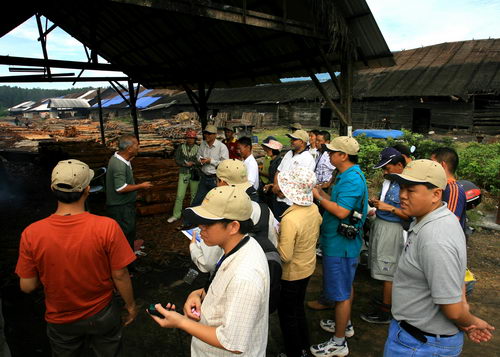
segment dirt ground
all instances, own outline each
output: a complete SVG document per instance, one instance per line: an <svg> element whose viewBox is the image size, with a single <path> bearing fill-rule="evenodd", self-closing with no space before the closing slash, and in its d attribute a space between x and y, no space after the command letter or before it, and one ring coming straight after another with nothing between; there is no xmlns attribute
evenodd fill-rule
<svg viewBox="0 0 500 357"><path fill-rule="evenodd" d="M56 206L46 186L40 188L40 182L48 182L48 173L35 165L8 167L11 174L8 190L0 193L0 224L2 231L0 238L0 249L2 256L0 263L1 288L7 340L14 356L50 356L50 348L45 333L43 294L40 290L30 296L19 291L17 279L13 273L15 265L20 234L27 225L50 214ZM166 223L167 215L139 217L137 238L144 240L144 250L148 255L140 258L140 265L147 271L134 275L133 282L137 302L143 311L149 303L172 302L181 307L188 292L203 285L206 275L202 274L190 285L183 282L183 277L192 265L188 256L188 239L171 224ZM494 325L500 328L500 318L498 314L500 277L500 232L482 231L474 234L468 244L469 266L478 279L474 292L470 298L471 310ZM124 330L124 344L125 356L141 357L168 356L189 356L190 337L181 331L161 329L142 311L135 322ZM352 317L356 335L349 340L350 356L381 356L387 333L387 325L370 325L359 318L359 314L369 309L371 299L381 294L380 285L369 278L369 272L361 265L355 279L355 296ZM331 336L319 328L319 319L334 316L332 311L318 311L307 310L311 342L318 343L326 340ZM486 344L478 345L466 341L462 356L500 356L500 341L497 335L492 341ZM281 350L282 340L276 313L270 316L268 356L276 356ZM321 260L318 260L316 271L309 284L307 299L315 299L321 289ZM104 213L103 196L92 196L88 206L96 214Z"/></svg>

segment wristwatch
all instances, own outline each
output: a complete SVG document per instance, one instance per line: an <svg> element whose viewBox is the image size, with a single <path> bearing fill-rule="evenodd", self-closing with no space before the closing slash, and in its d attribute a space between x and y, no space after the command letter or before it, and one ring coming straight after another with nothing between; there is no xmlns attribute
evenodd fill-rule
<svg viewBox="0 0 500 357"><path fill-rule="evenodd" d="M319 198L317 198L318 205L323 199L323 197L319 196Z"/></svg>

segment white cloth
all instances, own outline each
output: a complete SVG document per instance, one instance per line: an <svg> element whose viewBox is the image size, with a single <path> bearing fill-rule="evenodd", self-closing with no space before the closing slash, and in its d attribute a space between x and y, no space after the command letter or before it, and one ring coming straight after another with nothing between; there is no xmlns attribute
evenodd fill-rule
<svg viewBox="0 0 500 357"><path fill-rule="evenodd" d="M115 152L114 155L116 158L123 162L132 169L131 162L127 160L120 155L117 153L119 152ZM120 187L116 189L116 192L118 192L124 189L128 184L126 183Z"/></svg>
<svg viewBox="0 0 500 357"><path fill-rule="evenodd" d="M218 246L208 246L202 241L199 243L189 244L191 258L193 262L198 268L201 271L205 273L214 271L218 261L223 254L223 250ZM268 229L268 237L272 244L277 248L278 240L278 233L277 228L279 224L270 210L269 214ZM252 201L252 210L251 219L254 224L258 223L260 219L261 213L260 205L256 202Z"/></svg>
<svg viewBox="0 0 500 357"><path fill-rule="evenodd" d="M242 352L241 356L256 357L264 357L266 352L268 333L269 294L270 280L267 260L261 246L252 238L236 252L223 261L201 305L201 324L216 327L216 335L218 340L228 351L214 347L193 336L191 344L191 357L234 357L233 351Z"/></svg>
<svg viewBox="0 0 500 357"><path fill-rule="evenodd" d="M380 196L380 201L384 202L385 201L385 197L387 193L390 186L391 181L386 179L384 179L382 186L382 188Z"/></svg>
<svg viewBox="0 0 500 357"><path fill-rule="evenodd" d="M291 150L286 153L278 167L278 172L281 172L293 169L300 166L308 168L312 171L315 171L315 161L313 157L309 151L305 150L299 154L294 154L293 150ZM293 202L285 197L286 198L277 198L277 201L281 202L285 202L287 205L292 206Z"/></svg>
<svg viewBox="0 0 500 357"><path fill-rule="evenodd" d="M210 158L211 160L209 164L202 165L201 170L204 174L208 175L212 175L216 173L216 169L219 163L224 160L229 159L229 153L226 145L217 140L216 139L212 145L213 146L209 146L206 141L202 141L202 142L198 151L197 158L198 162L202 158Z"/></svg>
<svg viewBox="0 0 500 357"><path fill-rule="evenodd" d="M259 173L258 164L256 160L253 155L249 155L244 161L244 164L247 170L247 175L249 183L251 183L255 189L256 190L258 190L259 186Z"/></svg>
<svg viewBox="0 0 500 357"><path fill-rule="evenodd" d="M315 171L318 183L325 183L330 181L332 177L332 174L336 167L335 166L331 164L330 155L328 151L326 151L319 157L318 162L316 166Z"/></svg>

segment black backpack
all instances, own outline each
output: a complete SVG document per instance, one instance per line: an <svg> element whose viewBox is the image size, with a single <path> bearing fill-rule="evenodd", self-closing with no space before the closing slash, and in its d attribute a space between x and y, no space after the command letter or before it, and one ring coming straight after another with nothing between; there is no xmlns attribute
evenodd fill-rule
<svg viewBox="0 0 500 357"><path fill-rule="evenodd" d="M270 209L265 203L258 203L260 207L261 211L259 222L254 226L254 230L250 235L260 244L266 256L268 263L270 275L270 286L269 309L269 313L273 312L277 309L279 301L282 272L282 265L280 256L276 248L269 239L268 235L269 223L269 215Z"/></svg>

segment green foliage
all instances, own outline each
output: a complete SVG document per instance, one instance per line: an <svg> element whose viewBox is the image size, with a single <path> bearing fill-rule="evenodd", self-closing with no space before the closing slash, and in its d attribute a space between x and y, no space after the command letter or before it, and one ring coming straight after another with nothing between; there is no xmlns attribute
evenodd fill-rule
<svg viewBox="0 0 500 357"><path fill-rule="evenodd" d="M458 150L460 162L459 160L458 177L460 178L469 180L473 182L477 185L495 194L500 193L500 142L489 144L471 143L464 147Z"/></svg>
<svg viewBox="0 0 500 357"><path fill-rule="evenodd" d="M0 117L4 117L9 115L8 108L4 107L5 106L0 105Z"/></svg>
<svg viewBox="0 0 500 357"><path fill-rule="evenodd" d="M414 154L414 159L426 159L430 158L431 152L438 147L450 147L456 149L459 155L460 162L458 172L458 177L473 182L480 187L495 194L500 192L500 180L499 176L500 162L500 143L489 144L471 143L463 145L459 145L450 137L439 140L426 139L423 135L413 133L405 129L403 138L396 140L390 138L386 140L369 138L364 135L356 137L356 139L360 145L359 164L366 176L368 181L373 185L377 184L381 179L380 170L372 168L379 160L379 154L385 148L400 143L404 144L410 147L413 145L417 148Z"/></svg>

